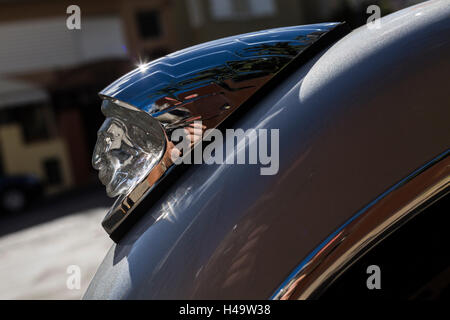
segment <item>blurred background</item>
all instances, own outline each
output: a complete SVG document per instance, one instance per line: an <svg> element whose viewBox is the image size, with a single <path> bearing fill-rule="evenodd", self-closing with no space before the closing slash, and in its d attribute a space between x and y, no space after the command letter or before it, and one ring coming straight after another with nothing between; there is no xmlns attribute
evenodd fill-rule
<svg viewBox="0 0 450 320"><path fill-rule="evenodd" d="M78 299L82 296L98 266L112 243L99 224L113 200L108 198L89 162L96 139L96 133L103 120L98 92L114 80L143 62L147 62L171 52L196 44L226 36L276 27L335 21L347 21L353 29L365 23L370 15L366 13L367 6L375 4L380 7L382 16L421 1L413 0L200 0L80 0L73 2L58 0L0 0L0 299ZM77 4L81 10L81 29L69 30L66 25L68 5ZM71 265L79 266L81 279L79 288L71 288L67 284Z"/></svg>

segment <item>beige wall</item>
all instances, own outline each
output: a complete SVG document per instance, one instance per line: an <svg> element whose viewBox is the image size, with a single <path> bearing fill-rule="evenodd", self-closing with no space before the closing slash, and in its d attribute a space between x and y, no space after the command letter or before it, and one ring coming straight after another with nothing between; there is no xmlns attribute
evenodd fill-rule
<svg viewBox="0 0 450 320"><path fill-rule="evenodd" d="M23 138L21 130L18 125L6 125L0 127L0 153L3 158L3 165L5 174L24 174L22 173L34 174L45 181L46 177L43 165L43 161L48 158L56 158L60 161L63 183L58 186L52 186L45 190L49 193L56 192L71 186L72 182L69 159L67 155L65 144L63 140L56 138L40 142L25 144Z"/></svg>

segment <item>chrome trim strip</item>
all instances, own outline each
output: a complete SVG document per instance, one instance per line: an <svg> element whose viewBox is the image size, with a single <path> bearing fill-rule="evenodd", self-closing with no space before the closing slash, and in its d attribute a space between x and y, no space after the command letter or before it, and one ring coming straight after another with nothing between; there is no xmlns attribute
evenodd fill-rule
<svg viewBox="0 0 450 320"><path fill-rule="evenodd" d="M313 250L279 287L269 299L277 300L310 299L320 293L325 287L331 283L353 262L358 254L366 251L408 219L418 212L421 207L439 194L449 192L450 180L450 148L446 151L421 167L386 191L358 212L338 229L325 239L317 248ZM412 201L410 195L414 196Z"/></svg>

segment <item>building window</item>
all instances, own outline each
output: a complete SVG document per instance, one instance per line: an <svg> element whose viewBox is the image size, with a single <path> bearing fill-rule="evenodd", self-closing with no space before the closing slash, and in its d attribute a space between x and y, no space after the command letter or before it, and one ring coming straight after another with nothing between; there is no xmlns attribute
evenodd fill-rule
<svg viewBox="0 0 450 320"><path fill-rule="evenodd" d="M160 16L158 10L152 10L148 11L141 11L137 12L136 17L137 24L138 30L140 37L144 39L155 38L160 37L162 32L161 29Z"/></svg>
<svg viewBox="0 0 450 320"><path fill-rule="evenodd" d="M56 158L50 158L45 160L44 160L43 164L45 173L47 178L47 181L48 185L58 185L62 183L62 179L61 168L59 160Z"/></svg>
<svg viewBox="0 0 450 320"><path fill-rule="evenodd" d="M11 124L15 123L20 125L22 130L23 136L25 143L30 143L38 141L50 139L55 135L54 124L49 106L45 104L35 104L24 106L5 109L0 112L0 125L5 124Z"/></svg>
<svg viewBox="0 0 450 320"><path fill-rule="evenodd" d="M40 107L34 107L27 108L28 110L20 115L23 130L24 138L27 143L44 140L50 139L51 133L47 108L44 106Z"/></svg>
<svg viewBox="0 0 450 320"><path fill-rule="evenodd" d="M217 20L229 20L249 18L255 18L271 16L275 15L276 11L275 2L274 0L210 0L210 6L212 17Z"/></svg>

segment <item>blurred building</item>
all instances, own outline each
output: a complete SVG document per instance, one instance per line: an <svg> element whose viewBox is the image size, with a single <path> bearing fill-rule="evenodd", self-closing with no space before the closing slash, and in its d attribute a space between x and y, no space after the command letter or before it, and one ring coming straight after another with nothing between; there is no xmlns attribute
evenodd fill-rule
<svg viewBox="0 0 450 320"><path fill-rule="evenodd" d="M15 81L0 79L0 175L5 174L13 175L26 173L35 175L46 181L48 192L57 191L63 187L72 185L72 173L65 143L56 133L55 123L49 103L49 97L46 91L28 84Z"/></svg>
<svg viewBox="0 0 450 320"><path fill-rule="evenodd" d="M304 19L304 7L311 4L312 0L180 0L79 0L75 2L60 0L34 0L8 1L2 0L0 4L0 37L13 45L0 53L0 72L12 72L36 70L80 64L86 61L109 57L129 57L136 61L140 59L151 59L187 46L225 36L274 27L300 24ZM70 4L77 4L81 9L81 30L67 30L65 22L67 17L66 10Z"/></svg>
<svg viewBox="0 0 450 320"><path fill-rule="evenodd" d="M96 140L96 132L103 119L99 109L100 100L96 93L112 81L135 66L184 47L225 36L268 28L302 23L302 8L299 1L267 0L147 0L107 0L92 1L82 0L74 2L56 0L0 1L0 39L2 46L0 53L0 174L8 175L30 173L38 176L47 183L47 191L55 191L89 182L95 176L90 164L90 156ZM67 7L73 3L81 8L81 30L70 30L66 27Z"/></svg>
<svg viewBox="0 0 450 320"><path fill-rule="evenodd" d="M188 46L226 36L269 28L325 21L335 18L345 20L347 13L332 15L340 8L360 8L364 0L99 0L79 0L75 1L55 0L0 0L0 174L34 173L47 183L48 191L55 191L96 180L94 172L91 168L90 158L96 139L96 133L103 119L99 106L100 102L97 92L114 80L139 64ZM66 25L68 5L77 4L81 10L81 30L69 30ZM416 1L403 0L397 1L379 0L384 3L401 2L404 6Z"/></svg>
<svg viewBox="0 0 450 320"><path fill-rule="evenodd" d="M0 175L32 174L38 176L45 183L47 193L55 192L96 180L90 164L90 155L96 140L96 132L103 119L99 108L100 100L97 96L97 92L118 77L133 68L128 53L120 14L105 1L97 3L85 0L85 7L81 3L82 23L82 30L69 30L66 26L66 8L70 3L63 1L1 1L0 6L0 39L2 46L0 53Z"/></svg>

